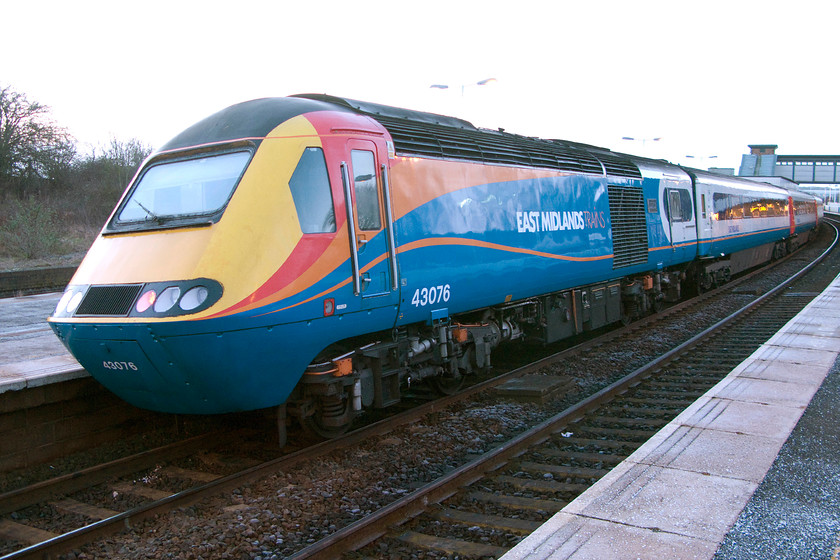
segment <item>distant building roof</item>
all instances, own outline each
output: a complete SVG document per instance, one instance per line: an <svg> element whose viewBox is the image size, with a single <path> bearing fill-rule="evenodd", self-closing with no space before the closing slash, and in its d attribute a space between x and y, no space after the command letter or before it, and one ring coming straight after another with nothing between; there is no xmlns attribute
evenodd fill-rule
<svg viewBox="0 0 840 560"><path fill-rule="evenodd" d="M777 145L765 144L749 145L750 154L743 154L742 160L738 175L742 177L782 177L799 184L813 184L820 185L831 184L836 185L840 184L840 155L784 155L776 154Z"/></svg>
<svg viewBox="0 0 840 560"><path fill-rule="evenodd" d="M778 145L766 144L756 144L748 146L752 155L770 155L775 154L775 151L778 147Z"/></svg>

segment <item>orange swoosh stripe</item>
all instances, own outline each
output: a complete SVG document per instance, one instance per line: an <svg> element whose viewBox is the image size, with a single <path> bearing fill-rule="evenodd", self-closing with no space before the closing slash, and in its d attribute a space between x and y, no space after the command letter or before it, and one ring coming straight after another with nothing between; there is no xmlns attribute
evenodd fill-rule
<svg viewBox="0 0 840 560"><path fill-rule="evenodd" d="M613 257L613 254L593 257L575 257L509 246L465 238L451 237L444 237L442 238L432 238L419 240L403 245L398 248L398 253L401 253L425 247L454 245L471 246L515 253L524 254L559 260L578 262L588 262L605 260Z"/></svg>
<svg viewBox="0 0 840 560"><path fill-rule="evenodd" d="M572 257L502 245L463 238L432 238L415 241L398 247L398 253L404 253L412 250L429 247L454 245L471 246L516 253L525 254L553 259L579 262L605 260L614 257L611 254L599 257ZM293 308L320 298L350 283L353 278L347 277L339 283L323 291L300 302L263 314L265 315ZM387 253L382 253L362 268L359 272L365 272L388 257Z"/></svg>

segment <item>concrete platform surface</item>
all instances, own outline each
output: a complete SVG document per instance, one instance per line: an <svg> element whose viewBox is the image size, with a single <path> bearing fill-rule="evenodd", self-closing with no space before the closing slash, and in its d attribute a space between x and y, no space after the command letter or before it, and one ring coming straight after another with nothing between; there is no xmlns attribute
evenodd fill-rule
<svg viewBox="0 0 840 560"><path fill-rule="evenodd" d="M505 555L502 560L545 559L693 559L730 558L762 558L840 558L840 429L832 419L830 435L818 427L825 414L816 407L828 407L836 420L840 383L836 382L840 349L840 281L836 281L755 353L628 458ZM835 480L835 489L786 526L797 533L787 547L763 549L772 552L757 554L754 545L761 533L767 543L779 542L774 524L761 525L762 520L777 519L792 505L776 497L791 478L790 468L798 471L805 495L815 494L807 481L818 476L813 469L822 468L821 477ZM806 424L824 440L811 446L823 453L820 460L788 457L784 476L767 476L771 468L779 469L777 458L794 431L807 429ZM819 420L798 423L831 371L832 375L808 415ZM818 508L823 517L819 525L812 519ZM756 492L771 480L771 489ZM765 505L752 505L763 496ZM819 536L813 534L818 526L822 528Z"/></svg>
<svg viewBox="0 0 840 560"><path fill-rule="evenodd" d="M87 376L88 375L66 349L48 326L46 319L53 311L62 294L47 294L42 295L0 299L0 393Z"/></svg>

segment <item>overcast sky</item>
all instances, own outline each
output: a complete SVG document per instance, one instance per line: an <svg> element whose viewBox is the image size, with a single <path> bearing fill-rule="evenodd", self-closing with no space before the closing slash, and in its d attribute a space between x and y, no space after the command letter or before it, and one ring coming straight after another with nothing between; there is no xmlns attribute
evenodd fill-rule
<svg viewBox="0 0 840 560"><path fill-rule="evenodd" d="M546 138L562 138L696 166L738 167L749 143L777 143L781 154L838 154L837 31L840 3L812 1L579 1L373 1L285 0L244 2L31 0L3 4L0 38L0 83L52 108L53 117L79 140L81 147L136 138L156 148L194 122L229 105L254 98L310 92L323 93L458 116L480 126ZM473 85L486 77L498 80L485 86ZM449 84L449 90L431 89L430 84Z"/></svg>

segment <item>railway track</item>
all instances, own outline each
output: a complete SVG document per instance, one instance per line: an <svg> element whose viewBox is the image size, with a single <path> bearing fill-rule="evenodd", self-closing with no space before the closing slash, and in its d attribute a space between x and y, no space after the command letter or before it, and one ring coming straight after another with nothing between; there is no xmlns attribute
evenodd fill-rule
<svg viewBox="0 0 840 560"><path fill-rule="evenodd" d="M497 558L603 476L728 374L808 304L819 292L810 291L782 293L811 267L656 360L640 368L592 396L421 489L295 554L291 559L374 558L386 550L391 556L416 557L420 552L431 551L445 557L468 558Z"/></svg>
<svg viewBox="0 0 840 560"><path fill-rule="evenodd" d="M309 548L297 553L297 557L334 557L336 550L350 550L366 544L375 548L359 554L377 556L376 547L430 548L466 546L457 542L472 542L483 547L489 557L512 545L548 515L559 508L630 453L673 415L731 370L730 365L721 363L720 352L712 357L716 367L695 366L695 374L686 380L684 368L657 375L657 396L634 393L624 405L614 401L599 420L587 416L589 410L649 374L638 371L567 410L565 418L548 420L523 435L521 444L504 444L493 449L487 458L476 459L451 471L431 484L389 504L368 519L356 521ZM82 509L61 497L69 492L41 489L47 498L26 497L22 515L0 495L0 530L10 522L24 525L34 508L35 528L31 539L42 541L14 552L4 558L52 557L127 528L140 526L148 518L199 502L208 496L228 492L278 472L317 462L319 458L393 432L397 426L413 425L421 417L439 412L482 393L512 377L534 372L571 354L584 354L604 339L598 339L477 385L456 395L430 402L354 432L339 440L316 445L228 475L168 471L157 462L149 474L133 478L138 481L148 476L182 481L179 488L149 492L134 508L123 512L97 511L101 520L76 512L77 527L59 536L37 532L42 513L61 510L56 504ZM638 337L638 330L648 326L643 323L607 336L614 339ZM552 449L527 451L530 440L552 442ZM702 303L694 302L668 311L675 314ZM759 344L779 327L769 323ZM459 539L443 533L453 527L460 527ZM129 495L132 488L123 483L116 492ZM380 524L401 526L398 532L389 532ZM741 336L727 335L726 340L732 346ZM109 508L94 503L88 513ZM479 510L470 512L465 504L480 504ZM347 534L354 535L354 542L340 541ZM374 537L387 539L371 545L367 542ZM505 491L512 490L512 499L490 496L506 496ZM120 483L109 478L109 488ZM813 295L801 294L801 303ZM135 490L148 485L137 482ZM792 303L796 297L781 298ZM488 472L500 474L483 478ZM402 522L390 515L402 516Z"/></svg>

